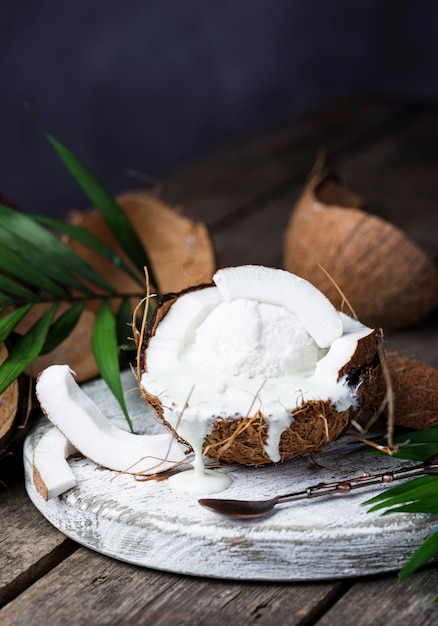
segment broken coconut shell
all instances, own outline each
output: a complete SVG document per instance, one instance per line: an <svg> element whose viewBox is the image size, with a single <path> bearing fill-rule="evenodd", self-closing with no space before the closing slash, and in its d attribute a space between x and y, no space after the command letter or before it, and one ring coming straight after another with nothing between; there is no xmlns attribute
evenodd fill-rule
<svg viewBox="0 0 438 626"><path fill-rule="evenodd" d="M78 322L66 339L50 352L38 356L26 370L27 375L34 377L42 370L54 363L62 363L65 359L75 371L77 380L81 382L86 381L96 376L99 371L92 350L92 332L95 319L95 311L84 309ZM52 303L36 303L16 327L19 333L26 333L32 326L50 307ZM69 308L68 304L62 302L55 313L55 320Z"/></svg>
<svg viewBox="0 0 438 626"><path fill-rule="evenodd" d="M438 426L438 369L427 363L394 352L386 353L385 361L388 369L393 400L394 425L410 429L419 430L431 428ZM387 390L382 380L378 393L383 401Z"/></svg>
<svg viewBox="0 0 438 626"><path fill-rule="evenodd" d="M344 297L362 322L374 328L382 327L386 330L405 327L417 323L438 307L438 268L425 252L400 229L388 222L365 211L363 199L343 185L335 174L324 171L312 175L291 214L284 240L284 268L306 278L326 295L336 308L345 310Z"/></svg>
<svg viewBox="0 0 438 626"><path fill-rule="evenodd" d="M20 376L12 382L0 396L0 459L5 456L21 431L24 433L27 415L26 392L25 390L24 377ZM0 345L0 365L4 362L9 354L7 346L4 343Z"/></svg>
<svg viewBox="0 0 438 626"><path fill-rule="evenodd" d="M225 415L219 411L217 415L210 418L211 423L202 445L202 451L207 456L221 462L259 466L272 462L283 461L319 451L323 446L339 438L359 414L373 409L377 402L377 390L380 378L380 366L375 331L343 315L345 327L351 322L352 328L361 330L354 348L348 355L347 362L342 364L334 374L334 382L347 385L354 391L355 401L341 410L329 399L305 399L309 395L303 390L295 408L290 408L288 425L279 436L278 458L273 459L267 448L272 417L259 409L256 393L253 406L248 406L248 413L237 414L231 405L229 414ZM163 297L155 312L145 335L141 352L140 370L145 373L140 382L141 391L148 404L153 407L159 418L178 438L184 439L179 427L179 419L172 426L166 417L168 405L172 403L171 394L168 398L155 391L154 385L149 386L149 377L157 365L149 364L151 347L168 315L181 299L196 293L201 302L203 291L213 293L214 285L220 284L216 275L234 268L218 271L214 278L215 283L200 286ZM196 305L191 314L200 325L207 314L199 314ZM189 395L178 419L190 408L191 399ZM181 338L181 346L187 346L187 335ZM200 383L195 378L192 382L194 391ZM166 351L168 343L166 334L162 348ZM167 354L162 357L164 369L168 359ZM261 267L268 270L267 276L272 277L271 272L282 272ZM169 335L170 342L174 341L171 331ZM219 372L216 383L221 384ZM181 318L179 328L185 324ZM242 279L242 284L249 282ZM210 303L207 308L212 308Z"/></svg>
<svg viewBox="0 0 438 626"><path fill-rule="evenodd" d="M154 287L159 289L160 293L176 291L211 280L216 265L213 244L207 227L201 222L194 221L150 194L139 192L123 194L115 199L124 211L136 231L146 250L151 263L153 272L158 282ZM70 246L75 250L107 279L120 293L134 293L138 291L138 284L111 263L87 248L75 240L67 240ZM73 224L81 226L100 238L126 260L126 256L121 250L99 210L94 209L88 212L73 212L70 219Z"/></svg>

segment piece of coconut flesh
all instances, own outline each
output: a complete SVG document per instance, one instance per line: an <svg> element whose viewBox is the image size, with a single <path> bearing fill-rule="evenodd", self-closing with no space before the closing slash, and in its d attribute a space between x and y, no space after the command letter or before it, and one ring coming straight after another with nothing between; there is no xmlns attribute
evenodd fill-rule
<svg viewBox="0 0 438 626"><path fill-rule="evenodd" d="M175 487L197 491L199 480L205 471L202 452L203 444L215 418L246 417L260 410L268 422L268 436L264 449L273 463L280 460L279 445L282 432L291 425L293 411L304 401L329 399L339 412L346 410L356 402L354 391L338 373L353 355L360 339L370 334L373 330L337 311L323 294L307 281L285 271L261 266L242 266L220 269L213 277L215 285L187 292L177 298L158 325L147 346L141 384L146 393L158 398L162 406L163 416L181 438L189 443L195 454L194 467L191 478L187 471L170 478Z"/></svg>
<svg viewBox="0 0 438 626"><path fill-rule="evenodd" d="M77 485L77 481L67 461L68 457L78 452L74 447L62 434L58 429L53 427L44 433L34 448L33 459L33 477L34 483L38 491L46 501L58 496Z"/></svg>
<svg viewBox="0 0 438 626"><path fill-rule="evenodd" d="M40 373L36 385L36 394L43 411L59 433L47 433L35 447L33 463L36 487L45 499L57 496L75 485L75 480L66 460L69 455L76 451L102 467L124 473L147 475L158 474L184 461L186 457L186 451L169 431L153 435L137 435L124 430L114 425L111 421L75 381L73 372L68 365L51 365Z"/></svg>

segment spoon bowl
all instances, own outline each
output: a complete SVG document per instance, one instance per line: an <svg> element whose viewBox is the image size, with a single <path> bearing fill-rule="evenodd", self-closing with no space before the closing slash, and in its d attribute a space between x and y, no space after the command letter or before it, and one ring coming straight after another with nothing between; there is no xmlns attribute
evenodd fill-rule
<svg viewBox="0 0 438 626"><path fill-rule="evenodd" d="M236 519L249 519L261 517L271 511L279 501L279 496L264 500L252 500L245 501L241 500L225 499L207 498L198 500L199 504L208 509Z"/></svg>

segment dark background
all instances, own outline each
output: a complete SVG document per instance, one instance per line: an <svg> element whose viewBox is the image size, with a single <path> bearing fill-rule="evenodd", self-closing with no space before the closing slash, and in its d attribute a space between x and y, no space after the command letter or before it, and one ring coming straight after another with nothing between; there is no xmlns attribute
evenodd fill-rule
<svg viewBox="0 0 438 626"><path fill-rule="evenodd" d="M122 1L2 0L0 6L0 192L26 212L65 215L66 209L87 207L88 202L55 156L23 103L28 102L42 125L94 170L114 194L140 185L126 174L132 168L153 179L161 178L216 149L287 122L331 103L363 97L420 102L435 102L438 98L438 1L392 0L225 0L208 2L200 0Z"/></svg>

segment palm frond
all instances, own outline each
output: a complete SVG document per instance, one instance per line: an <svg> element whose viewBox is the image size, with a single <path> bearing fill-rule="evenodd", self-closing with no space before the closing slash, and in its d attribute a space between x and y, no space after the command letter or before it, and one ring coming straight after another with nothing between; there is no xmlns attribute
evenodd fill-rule
<svg viewBox="0 0 438 626"><path fill-rule="evenodd" d="M0 205L0 217L2 225L0 232L0 244L17 254L22 254L25 250L27 263L37 268L57 284L61 284L78 290L89 295L94 292L84 281L90 281L111 293L113 287L102 277L83 259L75 251L30 217L8 208ZM57 262L53 263L54 256ZM83 280L78 279L79 275Z"/></svg>
<svg viewBox="0 0 438 626"><path fill-rule="evenodd" d="M80 301L72 304L51 326L41 350L40 354L45 354L49 353L53 350L69 336L79 321L85 305L84 301Z"/></svg>
<svg viewBox="0 0 438 626"><path fill-rule="evenodd" d="M137 268L148 267L150 273L151 267L148 256L136 232L123 211L111 194L101 182L72 152L47 133L47 138L57 153L92 203L100 210L117 241ZM156 285L155 279L151 277L152 282Z"/></svg>
<svg viewBox="0 0 438 626"><path fill-rule="evenodd" d="M88 302L101 302L96 316L90 349L93 353L100 373L119 403L132 431L132 426L124 399L120 376L119 347L136 349L130 338L132 321L132 298L142 299L144 267L152 274L147 253L130 221L110 193L91 171L69 150L50 135L46 134L48 140L94 206L101 212L126 258L97 236L79 226L40 216L26 215L0 204L0 218L2 226L0 230L0 343L8 341L9 355L0 368L0 394L28 368L38 356L49 353L69 337L81 319ZM139 285L137 293L122 293L112 285L111 279L93 267L60 236L65 234L101 256L132 279ZM61 315L56 316L58 309L63 311ZM37 320L28 328L31 319ZM45 310L41 315L41 304Z"/></svg>
<svg viewBox="0 0 438 626"><path fill-rule="evenodd" d="M76 240L109 261L115 266L121 269L134 280L143 286L143 273L136 268L127 264L116 252L101 239L81 226L43 216L33 216L34 220L51 228Z"/></svg>
<svg viewBox="0 0 438 626"><path fill-rule="evenodd" d="M8 337L12 332L15 328L30 310L33 304L27 304L22 306L11 311L0 318L0 343L4 343Z"/></svg>
<svg viewBox="0 0 438 626"><path fill-rule="evenodd" d="M387 489L364 503L369 512L381 510L384 515L400 513L427 514L438 514L438 476L432 475L415 478L394 487ZM421 461L426 461L429 457L438 453L438 427L422 430L397 435L398 443L405 444L394 456L400 458ZM399 573L400 580L404 579L423 565L438 557L438 532L427 538L402 568Z"/></svg>
<svg viewBox="0 0 438 626"><path fill-rule="evenodd" d="M25 335L21 336L10 352L6 360L0 366L0 394L4 392L11 383L18 378L40 353L43 347L58 305L54 303L32 327Z"/></svg>
<svg viewBox="0 0 438 626"><path fill-rule="evenodd" d="M124 414L130 429L133 433L133 428L126 405L121 381L118 354L117 327L116 318L107 300L105 300L101 306L97 314L93 330L92 341L93 353L102 377L117 400Z"/></svg>

